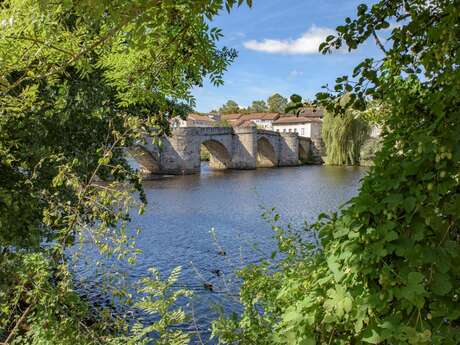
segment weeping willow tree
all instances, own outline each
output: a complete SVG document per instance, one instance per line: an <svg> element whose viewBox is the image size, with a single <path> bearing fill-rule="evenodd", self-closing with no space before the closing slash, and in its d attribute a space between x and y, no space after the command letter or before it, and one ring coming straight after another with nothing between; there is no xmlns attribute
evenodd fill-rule
<svg viewBox="0 0 460 345"><path fill-rule="evenodd" d="M362 119L355 111L349 111L342 114L335 114L328 112L325 113L322 130L322 134L326 149L326 164L333 165L355 165L359 164L361 147L369 136L370 131L370 127L367 122Z"/></svg>

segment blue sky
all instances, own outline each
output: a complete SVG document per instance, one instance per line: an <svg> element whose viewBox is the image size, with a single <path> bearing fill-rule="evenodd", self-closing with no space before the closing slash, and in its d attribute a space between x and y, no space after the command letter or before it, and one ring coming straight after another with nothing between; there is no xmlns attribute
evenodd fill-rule
<svg viewBox="0 0 460 345"><path fill-rule="evenodd" d="M379 52L373 42L368 43L356 51L349 53L342 51L325 56L317 53L317 44L327 35L334 32L335 27L343 24L346 16L354 18L356 14L356 7L361 3L373 3L371 0L255 0L251 10L245 6L234 10L228 15L225 11L210 24L222 28L225 37L218 43L238 50L239 56L224 75L225 86L216 87L206 81L203 87L194 89L193 93L196 98L196 111L207 112L217 108L230 99L234 100L241 106L248 106L253 100L264 99L277 92L287 97L293 93L297 93L308 99L313 99L315 94L321 91L321 86L327 83L333 86L335 78L344 74L351 74L352 68L365 57L379 56Z"/></svg>

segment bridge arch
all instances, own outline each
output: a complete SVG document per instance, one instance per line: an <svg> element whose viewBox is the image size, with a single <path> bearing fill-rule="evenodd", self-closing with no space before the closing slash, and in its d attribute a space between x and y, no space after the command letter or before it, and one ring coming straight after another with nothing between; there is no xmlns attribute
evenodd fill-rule
<svg viewBox="0 0 460 345"><path fill-rule="evenodd" d="M216 140L212 139L204 139L201 144L206 148L210 155L209 163L209 167L213 169L227 169L230 167L231 159L231 155L229 151L224 144Z"/></svg>
<svg viewBox="0 0 460 345"><path fill-rule="evenodd" d="M272 144L265 136L258 138L257 143L256 167L273 167L278 166L278 156Z"/></svg>
<svg viewBox="0 0 460 345"><path fill-rule="evenodd" d="M132 158L136 161L139 166L141 172L146 175L158 173L160 170L160 163L158 159L153 152L149 151L146 147L140 145L136 145L127 149L127 151Z"/></svg>
<svg viewBox="0 0 460 345"><path fill-rule="evenodd" d="M311 160L311 148L312 142L311 144L311 139L302 137L300 137L299 140L298 146L299 154L298 152L299 157L299 161L301 164L305 164L310 162Z"/></svg>
<svg viewBox="0 0 460 345"><path fill-rule="evenodd" d="M303 146L304 145L299 145L299 161L302 163L307 163L309 160L310 159L309 154Z"/></svg>

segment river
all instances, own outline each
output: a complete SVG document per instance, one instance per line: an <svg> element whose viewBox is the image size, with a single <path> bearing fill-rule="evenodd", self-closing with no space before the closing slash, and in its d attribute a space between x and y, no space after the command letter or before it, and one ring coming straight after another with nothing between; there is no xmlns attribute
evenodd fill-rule
<svg viewBox="0 0 460 345"><path fill-rule="evenodd" d="M179 284L193 291L192 308L197 327L206 339L209 335L209 321L217 314L213 309L214 304L222 306L225 312L239 312L239 306L234 299L237 294L238 282L232 273L246 264L257 262L263 256L268 257L276 247L271 226L261 216L265 208L276 208L283 222L301 230L304 221L313 222L321 212L333 212L357 193L365 169L353 167L308 166L242 171L212 171L203 163L201 175L167 177L143 183L149 202L144 216L134 216L133 225L141 227L142 231L137 240L137 245L143 252L135 265L126 270L129 280L137 280L146 274L148 268L154 266L165 275L177 266L182 266L182 274ZM204 288L205 282L213 285L213 291ZM215 229L217 244L211 235L211 229ZM186 327L192 330L196 327L192 323ZM188 311L192 310L189 304Z"/></svg>

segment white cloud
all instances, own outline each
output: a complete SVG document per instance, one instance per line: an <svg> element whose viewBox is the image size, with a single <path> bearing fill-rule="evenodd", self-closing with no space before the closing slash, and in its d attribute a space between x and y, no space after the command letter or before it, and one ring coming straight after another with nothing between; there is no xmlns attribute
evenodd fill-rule
<svg viewBox="0 0 460 345"><path fill-rule="evenodd" d="M298 54L318 54L319 45L323 42L328 35L332 35L336 33L335 31L329 28L313 26L309 30L304 33L297 39L287 39L283 40L271 39L265 39L261 41L253 40L247 41L243 43L244 47L248 49L270 53L277 54L289 54L293 55Z"/></svg>
<svg viewBox="0 0 460 345"><path fill-rule="evenodd" d="M303 75L303 71L298 70L294 69L289 72L288 76L290 79L294 79Z"/></svg>

